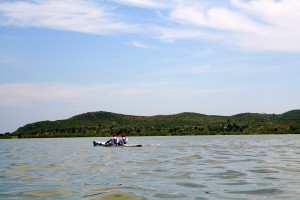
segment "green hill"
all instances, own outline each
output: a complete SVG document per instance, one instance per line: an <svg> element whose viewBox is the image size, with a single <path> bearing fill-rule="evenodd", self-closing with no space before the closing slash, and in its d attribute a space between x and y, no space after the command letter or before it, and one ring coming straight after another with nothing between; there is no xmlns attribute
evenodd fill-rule
<svg viewBox="0 0 300 200"><path fill-rule="evenodd" d="M300 110L293 110L280 115L270 114L244 113L231 116L217 116L194 113L188 113L188 112L171 115L139 116L126 115L100 111L101 112L90 112L74 116L68 119L53 121L44 121L28 124L16 130L11 136L21 138L44 137L93 137L110 136L112 132L120 133L124 131L130 136L170 135L201 135L224 134L296 134L300 133Z"/></svg>

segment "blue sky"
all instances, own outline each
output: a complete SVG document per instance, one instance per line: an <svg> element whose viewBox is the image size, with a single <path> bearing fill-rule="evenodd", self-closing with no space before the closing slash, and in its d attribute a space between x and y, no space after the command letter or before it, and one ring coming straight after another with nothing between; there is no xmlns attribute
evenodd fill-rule
<svg viewBox="0 0 300 200"><path fill-rule="evenodd" d="M300 12L300 0L191 0L187 1L179 0L25 0L1 0L0 5L0 133L15 131L19 127L36 121L65 119L78 114L94 111L106 111L125 114L150 116L160 114L173 114L183 112L192 112L215 115L231 115L245 112L272 113L278 114L294 109L300 109Z"/></svg>

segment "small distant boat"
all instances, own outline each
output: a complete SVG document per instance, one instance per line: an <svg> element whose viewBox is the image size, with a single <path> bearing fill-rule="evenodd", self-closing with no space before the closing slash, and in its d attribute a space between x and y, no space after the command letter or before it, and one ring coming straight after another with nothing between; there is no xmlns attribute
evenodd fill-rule
<svg viewBox="0 0 300 200"><path fill-rule="evenodd" d="M119 145L105 144L105 142L95 141L93 141L93 145L96 146L111 147L142 147L142 145L138 144L127 144Z"/></svg>

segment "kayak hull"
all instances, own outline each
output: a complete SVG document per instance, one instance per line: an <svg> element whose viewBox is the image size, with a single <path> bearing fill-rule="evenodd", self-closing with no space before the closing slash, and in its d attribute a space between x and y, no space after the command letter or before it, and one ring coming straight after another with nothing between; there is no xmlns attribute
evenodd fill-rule
<svg viewBox="0 0 300 200"><path fill-rule="evenodd" d="M117 145L106 144L103 142L97 141L93 141L93 145L95 146L110 147L142 147L142 145L138 144L131 144Z"/></svg>

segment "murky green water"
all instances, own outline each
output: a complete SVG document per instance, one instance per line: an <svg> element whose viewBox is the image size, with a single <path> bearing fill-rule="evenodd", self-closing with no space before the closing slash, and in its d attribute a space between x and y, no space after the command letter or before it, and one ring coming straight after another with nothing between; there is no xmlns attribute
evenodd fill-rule
<svg viewBox="0 0 300 200"><path fill-rule="evenodd" d="M101 199L105 200L112 199L193 199L197 200L202 199L299 199L300 193L300 136L294 135L262 135L260 136L195 136L173 137L138 137L130 138L130 143L143 144L142 148L96 147L92 145L92 140L106 141L108 138L76 138L44 139L0 140L0 199Z"/></svg>

